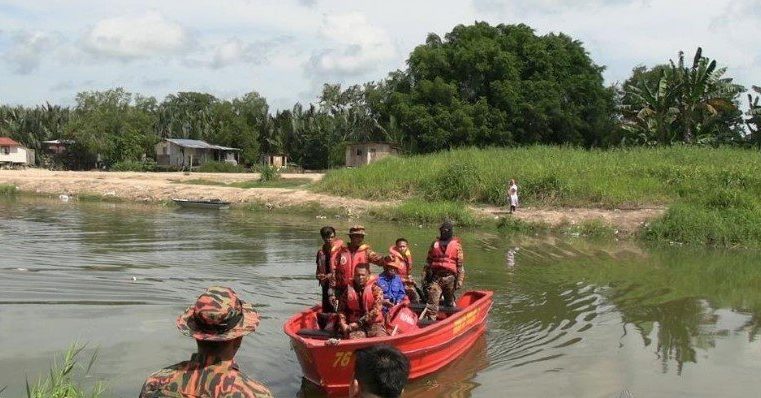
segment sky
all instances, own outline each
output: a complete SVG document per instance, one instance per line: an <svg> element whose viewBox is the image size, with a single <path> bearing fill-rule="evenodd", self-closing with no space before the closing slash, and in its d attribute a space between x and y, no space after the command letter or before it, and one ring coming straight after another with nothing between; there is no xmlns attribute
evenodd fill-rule
<svg viewBox="0 0 761 398"><path fill-rule="evenodd" d="M698 46L703 46L703 55L717 60L738 83L748 87L761 84L761 0L400 0L370 1L304 0L109 0L0 0L0 103L32 106L47 102L72 106L77 92L122 87L131 92L162 98L178 91L202 91L227 100L255 90L266 98L273 109L289 108L296 102L309 103L315 101L323 83L354 84L383 79L391 71L404 68L408 54L432 32L443 36L456 25L484 21L494 25L523 23L533 27L538 35L562 32L582 42L596 64L607 66L604 75L607 85L625 81L636 65L650 66L676 59L678 51L684 50L690 60Z"/></svg>

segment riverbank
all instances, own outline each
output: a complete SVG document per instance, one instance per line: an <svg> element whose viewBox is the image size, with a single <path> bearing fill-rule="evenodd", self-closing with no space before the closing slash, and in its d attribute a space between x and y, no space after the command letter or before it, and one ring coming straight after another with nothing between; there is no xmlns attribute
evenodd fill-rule
<svg viewBox="0 0 761 398"><path fill-rule="evenodd" d="M399 214L393 210L403 208L405 204L398 200L367 200L312 191L310 183L291 188L244 188L236 187L259 179L258 173L188 173L89 172L55 171L36 169L21 170L0 170L0 184L10 184L18 187L18 192L55 197L65 195L74 199L79 198L92 200L164 203L174 198L219 199L232 202L234 207L250 207L270 210L285 209L303 209L319 213L324 210L347 216L364 216L414 222L437 222L441 215L437 212L426 219L414 214ZM622 235L634 234L644 223L663 215L664 207L629 209L526 207L509 216L501 206L466 206L458 204L449 204L471 216L475 225L502 219L509 219L524 223L552 228L565 228L599 222ZM323 178L323 174L284 174L282 179L295 181L308 179L314 183ZM430 202L416 207L431 207Z"/></svg>
<svg viewBox="0 0 761 398"><path fill-rule="evenodd" d="M314 190L330 194L377 200L396 200L415 203L420 207L428 203L457 202L472 205L505 207L507 183L511 179L517 179L522 206L519 215L531 208L550 209L551 213L535 214L531 220L549 220L556 211L564 218L573 215L579 209L595 209L582 218L607 221L597 213L609 214L645 211L642 220L653 220L642 231L642 237L652 241L728 247L761 247L761 157L758 150L737 148L718 148L675 146L669 147L597 150L538 146L518 148L462 149L432 154L389 158L365 167L333 171L315 185ZM414 213L414 206L409 206L408 213Z"/></svg>

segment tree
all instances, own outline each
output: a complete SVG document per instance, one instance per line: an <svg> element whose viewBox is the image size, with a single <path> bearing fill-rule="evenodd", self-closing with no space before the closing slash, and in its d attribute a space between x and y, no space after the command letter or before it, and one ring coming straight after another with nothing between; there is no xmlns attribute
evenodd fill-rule
<svg viewBox="0 0 761 398"><path fill-rule="evenodd" d="M740 92L744 91L743 87L732 83L732 79L724 77L727 68L718 68L716 61L703 57L701 48L697 49L691 66L686 66L683 52L679 52L678 61L656 66L650 70L641 66L634 69L632 75L623 85L622 112L624 127L644 140L667 144L680 140L686 143L706 143L737 142L742 138L741 122L741 114L738 109L738 97Z"/></svg>
<svg viewBox="0 0 761 398"><path fill-rule="evenodd" d="M483 21L469 26L458 25L443 38L431 33L424 44L415 48L407 60L408 70L391 74L387 82L390 92L387 102L387 108L409 143L410 149L416 152L427 152L467 145L487 146L543 143L548 144L605 145L608 131L613 127L614 103L613 91L603 86L602 67L594 64L580 42L562 34L535 35L533 30L525 25L490 25Z"/></svg>
<svg viewBox="0 0 761 398"><path fill-rule="evenodd" d="M747 96L749 109L746 113L747 117L745 120L746 125L750 134L747 140L754 146L761 147L761 104L759 104L760 96L753 96L750 92ZM761 95L761 87L756 86L752 86L752 90L757 94Z"/></svg>

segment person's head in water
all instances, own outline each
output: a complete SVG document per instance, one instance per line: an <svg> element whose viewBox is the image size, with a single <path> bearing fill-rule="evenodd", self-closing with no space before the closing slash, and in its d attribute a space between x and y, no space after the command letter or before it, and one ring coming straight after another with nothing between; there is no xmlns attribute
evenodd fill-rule
<svg viewBox="0 0 761 398"><path fill-rule="evenodd" d="M355 351L355 360L354 379L350 386L349 397L371 397L396 398L402 395L409 376L409 360L396 348L386 345L376 345Z"/></svg>
<svg viewBox="0 0 761 398"><path fill-rule="evenodd" d="M329 244L334 240L336 236L336 232L334 228L331 226L325 226L320 229L320 234L322 239L325 244Z"/></svg>
<svg viewBox="0 0 761 398"><path fill-rule="evenodd" d="M440 239L443 240L450 240L453 236L453 225L451 221L448 220L441 224L441 225L439 229L440 233Z"/></svg>
<svg viewBox="0 0 761 398"><path fill-rule="evenodd" d="M363 288L366 284L370 277L370 273L369 264L362 264L357 266L354 270L354 283L359 287Z"/></svg>
<svg viewBox="0 0 761 398"><path fill-rule="evenodd" d="M361 245L364 240L365 234L365 230L364 226L358 225L354 225L356 226L351 227L349 231L350 242L352 246L356 247Z"/></svg>
<svg viewBox="0 0 761 398"><path fill-rule="evenodd" d="M395 245L396 248L399 253L404 254L406 253L409 247L409 245L408 241L404 238L400 238L396 240Z"/></svg>

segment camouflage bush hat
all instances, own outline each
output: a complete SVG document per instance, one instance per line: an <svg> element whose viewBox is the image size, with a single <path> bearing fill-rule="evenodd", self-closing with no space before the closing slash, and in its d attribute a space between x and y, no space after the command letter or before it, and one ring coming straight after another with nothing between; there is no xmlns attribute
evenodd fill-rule
<svg viewBox="0 0 761 398"><path fill-rule="evenodd" d="M365 227L361 225L353 225L349 230L349 236L356 235L366 236Z"/></svg>
<svg viewBox="0 0 761 398"><path fill-rule="evenodd" d="M259 322L259 317L251 304L242 302L232 288L215 286L209 288L199 296L195 304L187 309L183 314L179 316L176 322L178 328L183 334L193 337L198 340L211 341L227 341L254 332Z"/></svg>
<svg viewBox="0 0 761 398"><path fill-rule="evenodd" d="M397 271L401 270L402 266L401 261L397 258L393 256L387 256L383 257L383 268L390 267L397 269Z"/></svg>

